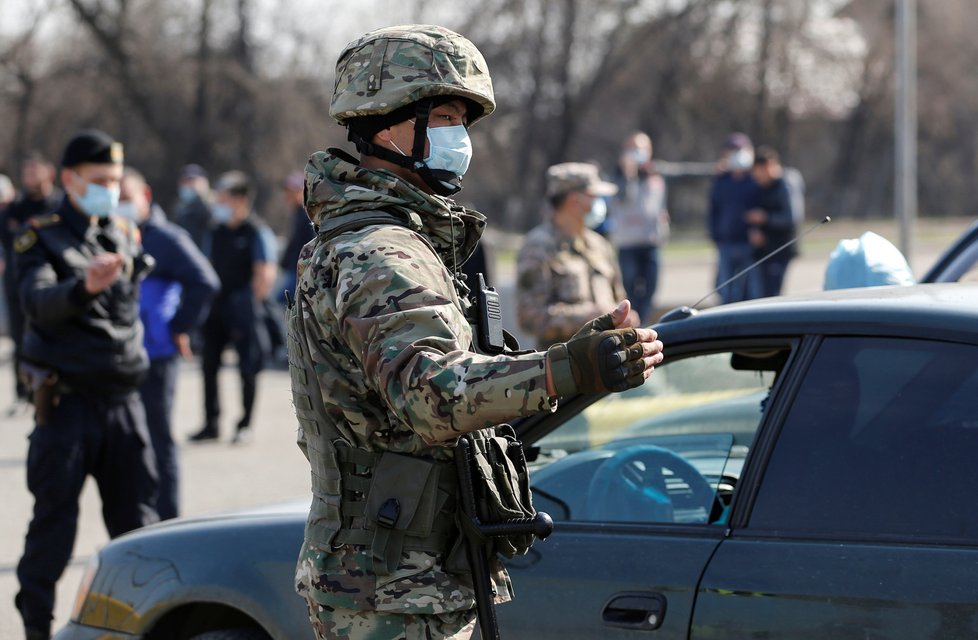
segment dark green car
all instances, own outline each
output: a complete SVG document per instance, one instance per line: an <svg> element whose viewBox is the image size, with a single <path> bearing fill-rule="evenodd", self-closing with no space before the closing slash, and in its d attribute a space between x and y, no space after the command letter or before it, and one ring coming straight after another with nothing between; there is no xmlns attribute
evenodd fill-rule
<svg viewBox="0 0 978 640"><path fill-rule="evenodd" d="M723 306L657 326L668 357L647 384L624 394L564 401L557 413L524 421L517 426L532 461L536 505L556 520L554 535L508 565L518 594L515 601L497 609L503 638L813 639L978 638L978 284L931 284L838 291L801 298L778 298ZM292 578L306 512L300 508L289 514L258 514L162 524L119 538L102 549L74 617L57 638L312 638L302 600L292 593Z"/></svg>

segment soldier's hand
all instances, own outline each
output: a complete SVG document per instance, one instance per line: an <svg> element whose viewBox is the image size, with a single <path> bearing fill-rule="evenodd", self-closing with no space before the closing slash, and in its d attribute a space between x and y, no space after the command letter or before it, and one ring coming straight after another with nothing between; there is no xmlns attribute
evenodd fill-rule
<svg viewBox="0 0 978 640"><path fill-rule="evenodd" d="M637 328L623 328L589 332L584 335L576 335L567 342L554 345L548 350L548 361L554 390L558 396L622 391L641 385L652 373L654 369L663 359L663 346L654 330Z"/></svg>
<svg viewBox="0 0 978 640"><path fill-rule="evenodd" d="M626 299L621 301L613 311L598 317L588 322L572 336L571 340L592 334L596 332L607 330L625 328L636 325L632 323L632 316L637 317L631 310L630 301Z"/></svg>
<svg viewBox="0 0 978 640"><path fill-rule="evenodd" d="M85 289L91 295L95 295L109 288L120 276L124 262L124 258L121 254L113 253L97 254L89 263L85 275Z"/></svg>

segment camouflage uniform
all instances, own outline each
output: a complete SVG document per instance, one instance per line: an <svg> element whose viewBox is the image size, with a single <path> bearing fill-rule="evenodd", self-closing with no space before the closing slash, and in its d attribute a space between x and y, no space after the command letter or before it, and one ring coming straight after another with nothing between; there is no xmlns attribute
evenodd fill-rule
<svg viewBox="0 0 978 640"><path fill-rule="evenodd" d="M549 219L529 232L517 260L517 314L520 327L537 338L540 349L567 340L587 321L613 308L626 297L613 247L605 238L586 227L576 236L563 231ZM581 163L563 163L548 170L548 192L551 196L575 190L584 190L590 185L607 185L597 180L597 170ZM604 193L612 192L609 187Z"/></svg>
<svg viewBox="0 0 978 640"><path fill-rule="evenodd" d="M554 408L546 390L545 353L490 356L474 353L472 330L464 314L469 305L464 288L445 265L461 265L473 252L486 223L483 215L457 206L449 199L424 192L386 170L366 170L341 150L314 153L306 168L306 210L322 233L341 215L382 211L398 215L406 224L371 224L330 236L322 235L305 246L299 258L294 322L301 322L311 368L291 363L294 390L304 385L319 388L330 426L343 442L323 442L323 430L302 421L300 407L308 401L296 394L300 423L298 440L313 469L314 499L296 572L296 591L306 599L313 625L319 638L466 638L472 633L476 612L470 576L445 570L449 547L442 552L405 551L389 575L376 570L368 547L335 542L342 527L341 496L322 494L323 477L337 475L323 449L344 444L365 452L393 452L436 461L452 461L454 441L462 434ZM509 577L498 562L493 563L497 603L513 597ZM305 381L305 370L314 371L315 380ZM351 77L340 74L339 83L348 83ZM386 50L402 52L406 43Z"/></svg>

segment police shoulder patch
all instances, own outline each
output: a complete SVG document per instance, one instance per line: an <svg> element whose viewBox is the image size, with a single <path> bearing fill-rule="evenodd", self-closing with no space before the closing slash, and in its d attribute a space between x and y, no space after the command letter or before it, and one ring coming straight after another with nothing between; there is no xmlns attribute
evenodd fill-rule
<svg viewBox="0 0 978 640"><path fill-rule="evenodd" d="M28 220L28 224L35 229L41 229L58 223L61 219L59 214L55 213L50 214L35 216Z"/></svg>
<svg viewBox="0 0 978 640"><path fill-rule="evenodd" d="M17 253L23 253L27 251L35 245L38 239L37 233L32 229L27 229L20 234L15 240L13 245L14 249Z"/></svg>

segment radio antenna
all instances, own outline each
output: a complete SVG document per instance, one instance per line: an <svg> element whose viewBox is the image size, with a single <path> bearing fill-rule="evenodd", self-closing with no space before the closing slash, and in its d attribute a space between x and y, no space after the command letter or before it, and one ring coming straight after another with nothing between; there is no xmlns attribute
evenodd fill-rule
<svg viewBox="0 0 978 640"><path fill-rule="evenodd" d="M660 322L666 322L693 315L697 311L697 307L708 298L747 273L765 262L772 257L798 242L817 228L831 221L831 216L825 216L823 219L814 224L798 236L780 246L731 277L704 296L691 306L683 306L666 313L660 318Z"/></svg>

